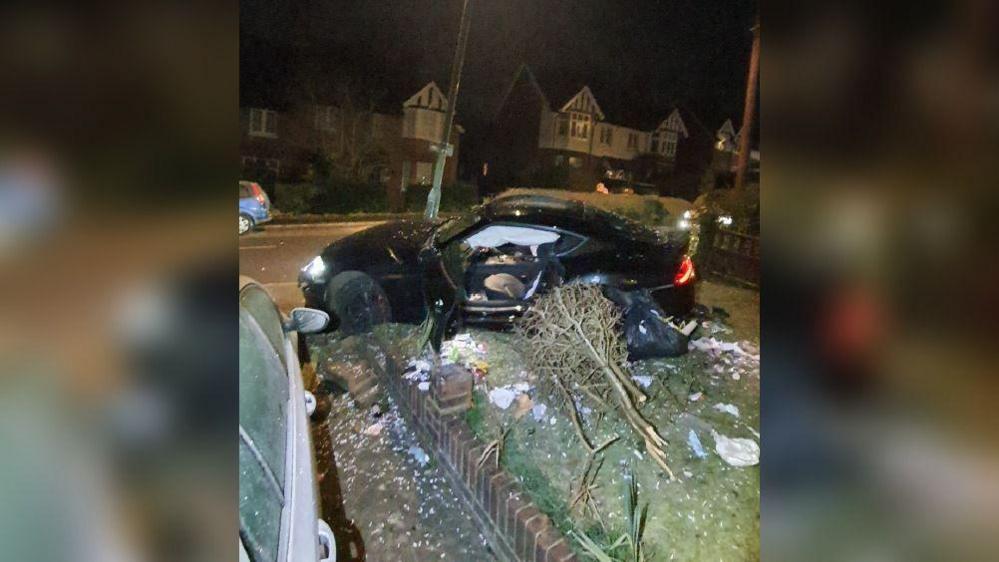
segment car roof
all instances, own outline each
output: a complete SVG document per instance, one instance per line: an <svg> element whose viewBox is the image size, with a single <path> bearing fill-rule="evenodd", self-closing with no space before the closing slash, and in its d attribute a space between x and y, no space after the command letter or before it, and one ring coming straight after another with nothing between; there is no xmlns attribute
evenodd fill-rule
<svg viewBox="0 0 999 562"><path fill-rule="evenodd" d="M517 216L517 211L522 211L526 208L533 210L542 210L558 214L571 215L577 218L582 218L587 209L593 209L578 201L555 197L532 194L523 194L507 196L494 200L485 206L487 211L492 216L497 217L510 215Z"/></svg>
<svg viewBox="0 0 999 562"><path fill-rule="evenodd" d="M535 219L540 215L556 221L563 220L567 223L561 226L583 230L591 234L599 233L605 236L623 237L628 239L654 241L657 237L653 231L642 225L617 214L576 200L536 194L518 194L503 197L494 200L485 206L484 211L492 220L512 220L518 222L530 222L524 220L533 215Z"/></svg>

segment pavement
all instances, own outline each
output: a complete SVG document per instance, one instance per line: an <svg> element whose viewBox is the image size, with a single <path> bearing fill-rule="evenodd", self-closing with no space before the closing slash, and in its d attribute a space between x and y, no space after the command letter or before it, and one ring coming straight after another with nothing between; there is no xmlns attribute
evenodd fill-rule
<svg viewBox="0 0 999 562"><path fill-rule="evenodd" d="M239 270L241 275L247 275L266 287L283 312L287 313L296 306L303 306L303 299L297 284L297 277L300 269L331 242L381 223L377 222L359 222L355 223L337 223L298 225L264 225L260 228L239 238Z"/></svg>

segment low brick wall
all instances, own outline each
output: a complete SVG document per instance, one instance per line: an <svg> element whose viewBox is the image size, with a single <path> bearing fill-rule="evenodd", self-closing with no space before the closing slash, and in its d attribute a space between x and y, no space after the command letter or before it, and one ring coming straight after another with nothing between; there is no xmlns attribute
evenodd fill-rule
<svg viewBox="0 0 999 562"><path fill-rule="evenodd" d="M485 448L464 420L464 414L472 405L472 373L452 365L442 369L441 375L428 391L420 391L417 384L401 377L401 368L389 354L373 350L368 360L382 382L381 387L391 392L403 414L416 430L418 437L425 449L433 453L456 492L471 509L478 525L499 559L511 562L562 562L578 560L565 538L546 515L539 511L515 480L490 459L481 466L476 465Z"/></svg>

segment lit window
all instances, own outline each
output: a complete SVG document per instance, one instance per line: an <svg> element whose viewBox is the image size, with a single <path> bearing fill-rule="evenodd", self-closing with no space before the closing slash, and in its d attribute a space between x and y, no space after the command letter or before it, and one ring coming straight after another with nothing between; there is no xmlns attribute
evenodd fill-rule
<svg viewBox="0 0 999 562"><path fill-rule="evenodd" d="M569 156L568 161L569 165L575 168L580 168L582 165L582 159L578 157L574 156Z"/></svg>
<svg viewBox="0 0 999 562"><path fill-rule="evenodd" d="M600 143L607 145L611 145L613 141L612 137L613 131L610 126L605 126L600 128Z"/></svg>
<svg viewBox="0 0 999 562"><path fill-rule="evenodd" d="M276 137L276 132L277 112L270 110L254 108L250 110L250 121L249 134L253 136Z"/></svg>
<svg viewBox="0 0 999 562"><path fill-rule="evenodd" d="M629 149L636 149L638 142L638 138L636 133L629 133L627 145Z"/></svg>

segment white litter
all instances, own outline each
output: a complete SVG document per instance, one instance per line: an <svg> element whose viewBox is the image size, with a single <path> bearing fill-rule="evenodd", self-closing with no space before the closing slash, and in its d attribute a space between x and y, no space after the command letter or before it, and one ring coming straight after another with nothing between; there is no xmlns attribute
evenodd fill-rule
<svg viewBox="0 0 999 562"><path fill-rule="evenodd" d="M716 410L730 414L737 418L741 416L738 407L732 404L717 403L712 407Z"/></svg>
<svg viewBox="0 0 999 562"><path fill-rule="evenodd" d="M418 389L425 392L429 390L430 386L430 382L421 382L419 383L418 384Z"/></svg>
<svg viewBox="0 0 999 562"><path fill-rule="evenodd" d="M512 404L518 393L509 388L503 387L491 389L488 395L490 402L503 410L505 410Z"/></svg>
<svg viewBox="0 0 999 562"><path fill-rule="evenodd" d="M548 407L544 404L537 404L533 406L531 412L533 417L536 422L541 422L544 418Z"/></svg>
<svg viewBox="0 0 999 562"><path fill-rule="evenodd" d="M550 419L550 425L555 425L556 423L556 417L554 416L553 415Z"/></svg>
<svg viewBox="0 0 999 562"><path fill-rule="evenodd" d="M652 376L634 375L633 374L632 379L640 385L641 387L646 388L650 387L652 383Z"/></svg>
<svg viewBox="0 0 999 562"><path fill-rule="evenodd" d="M379 422L380 423L375 423L365 429L363 432L365 435L374 436L379 436L384 426Z"/></svg>
<svg viewBox="0 0 999 562"><path fill-rule="evenodd" d="M707 454L704 450L702 445L697 435L693 429L690 429L688 435L687 441L693 452L696 457L701 459L705 458Z"/></svg>
<svg viewBox="0 0 999 562"><path fill-rule="evenodd" d="M429 457L424 450L420 447L414 445L409 447L408 452L413 458L421 467L426 465L429 461Z"/></svg>
<svg viewBox="0 0 999 562"><path fill-rule="evenodd" d="M690 395L689 396L689 400L693 402L700 400L702 396L702 392L697 392Z"/></svg>
<svg viewBox="0 0 999 562"><path fill-rule="evenodd" d="M753 466L759 463L760 451L759 445L753 440L746 438L731 438L719 434L712 429L712 435L715 440L715 450L720 457L727 463L732 466L741 467Z"/></svg>
<svg viewBox="0 0 999 562"><path fill-rule="evenodd" d="M734 353L738 355L743 355L753 357L758 359L758 356L754 356L747 352L741 349L738 343L722 341L712 337L703 337L689 341L689 348L707 352L712 351L720 353Z"/></svg>

